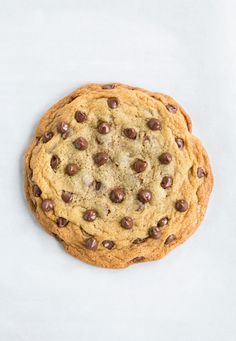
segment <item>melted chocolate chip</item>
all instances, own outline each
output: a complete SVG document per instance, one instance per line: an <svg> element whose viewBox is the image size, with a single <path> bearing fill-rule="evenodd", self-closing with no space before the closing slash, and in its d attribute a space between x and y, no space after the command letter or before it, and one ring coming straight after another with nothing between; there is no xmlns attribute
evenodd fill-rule
<svg viewBox="0 0 236 341"><path fill-rule="evenodd" d="M159 239L161 237L161 233L160 229L156 226L154 226L150 228L148 232L149 236L154 239Z"/></svg>
<svg viewBox="0 0 236 341"><path fill-rule="evenodd" d="M155 118L151 118L147 123L147 125L150 129L154 131L159 130L161 130L162 127L161 124L160 120L159 120Z"/></svg>
<svg viewBox="0 0 236 341"><path fill-rule="evenodd" d="M51 159L50 164L51 167L54 171L55 173L58 168L61 162L60 158L56 155L53 155Z"/></svg>
<svg viewBox="0 0 236 341"><path fill-rule="evenodd" d="M125 216L127 217L123 217L120 222L121 226L126 229L132 229L133 225L133 219L131 217Z"/></svg>
<svg viewBox="0 0 236 341"><path fill-rule="evenodd" d="M115 243L113 241L109 240L104 240L102 243L102 245L106 248L110 250L115 246Z"/></svg>
<svg viewBox="0 0 236 341"><path fill-rule="evenodd" d="M206 173L203 168L199 167L197 169L197 174L198 178L201 178L206 176Z"/></svg>
<svg viewBox="0 0 236 341"><path fill-rule="evenodd" d="M158 227L162 227L168 224L168 217L164 217L160 219L157 224Z"/></svg>
<svg viewBox="0 0 236 341"><path fill-rule="evenodd" d="M36 185L33 185L33 189L32 187L34 197L40 197L42 193L42 192L38 185L34 184Z"/></svg>
<svg viewBox="0 0 236 341"><path fill-rule="evenodd" d="M137 197L140 202L145 203L150 202L152 198L152 193L148 190L140 190L138 193Z"/></svg>
<svg viewBox="0 0 236 341"><path fill-rule="evenodd" d="M163 153L158 157L160 158L158 158L161 164L165 164L165 165L169 164L172 160L172 157L170 153L166 152L164 153Z"/></svg>
<svg viewBox="0 0 236 341"><path fill-rule="evenodd" d="M96 250L98 246L98 242L97 241L94 237L91 237L85 240L85 247L90 250Z"/></svg>
<svg viewBox="0 0 236 341"><path fill-rule="evenodd" d="M166 107L168 111L172 113L176 113L177 109L177 108L170 104L167 104Z"/></svg>
<svg viewBox="0 0 236 341"><path fill-rule="evenodd" d="M57 125L57 131L62 134L66 133L66 131L67 133L69 129L69 125L65 122L59 122Z"/></svg>
<svg viewBox="0 0 236 341"><path fill-rule="evenodd" d="M137 245L142 243L145 242L146 238L135 238L137 239L133 240L133 244L136 244Z"/></svg>
<svg viewBox="0 0 236 341"><path fill-rule="evenodd" d="M182 199L177 201L176 200L175 206L176 210L180 212L184 212L188 210L188 204L186 200Z"/></svg>
<svg viewBox="0 0 236 341"><path fill-rule="evenodd" d="M167 189L171 187L172 187L173 182L173 178L170 176L164 176L161 182L161 184L160 184L163 189Z"/></svg>
<svg viewBox="0 0 236 341"><path fill-rule="evenodd" d="M124 189L120 188L117 188L113 190L110 193L110 198L112 202L117 203L121 203L125 198L125 193Z"/></svg>
<svg viewBox="0 0 236 341"><path fill-rule="evenodd" d="M141 262L145 260L145 257L143 256L139 256L132 259L133 264L134 263L136 263Z"/></svg>
<svg viewBox="0 0 236 341"><path fill-rule="evenodd" d="M42 201L42 206L41 204L42 209L44 212L48 212L54 209L54 203L53 201L49 199L46 199Z"/></svg>
<svg viewBox="0 0 236 341"><path fill-rule="evenodd" d="M75 116L75 118L78 123L82 123L87 120L87 116L84 112L78 111L76 111Z"/></svg>
<svg viewBox="0 0 236 341"><path fill-rule="evenodd" d="M138 159L133 163L132 168L136 173L139 173L145 171L145 170L147 166L147 162L143 160L139 159Z"/></svg>
<svg viewBox="0 0 236 341"><path fill-rule="evenodd" d="M71 203L73 200L73 193L66 191L63 190L61 196L62 200L66 203Z"/></svg>
<svg viewBox="0 0 236 341"><path fill-rule="evenodd" d="M123 131L125 136L130 139L135 140L137 136L137 133L135 129L133 128L125 128Z"/></svg>
<svg viewBox="0 0 236 341"><path fill-rule="evenodd" d="M80 137L76 139L73 143L74 147L79 150L86 150L88 147L88 143L86 139L82 137Z"/></svg>
<svg viewBox="0 0 236 341"><path fill-rule="evenodd" d="M165 241L165 243L163 244L167 245L174 241L175 239L176 241L176 236L174 234L170 234L172 235L169 235Z"/></svg>
<svg viewBox="0 0 236 341"><path fill-rule="evenodd" d="M90 210L85 211L83 215L84 220L91 222L94 221L97 217L97 212L94 210L92 209L88 209Z"/></svg>
<svg viewBox="0 0 236 341"><path fill-rule="evenodd" d="M53 132L49 131L51 132L45 132L42 138L43 143L46 143L51 140L54 135Z"/></svg>
<svg viewBox="0 0 236 341"><path fill-rule="evenodd" d="M107 153L105 152L98 152L98 153L94 155L94 162L99 166L103 165L108 161L109 157Z"/></svg>
<svg viewBox="0 0 236 341"><path fill-rule="evenodd" d="M98 125L97 129L99 133L105 135L103 134L107 134L109 133L111 128L110 129L110 125L106 122L102 122Z"/></svg>
<svg viewBox="0 0 236 341"><path fill-rule="evenodd" d="M68 164L66 167L66 172L69 176L73 176L77 174L79 170L79 168L77 164L70 163L72 164Z"/></svg>
<svg viewBox="0 0 236 341"><path fill-rule="evenodd" d="M96 181L95 184L95 188L97 191L100 190L102 183L98 181Z"/></svg>
<svg viewBox="0 0 236 341"><path fill-rule="evenodd" d="M175 138L175 141L179 149L182 150L184 146L184 140L181 138Z"/></svg>
<svg viewBox="0 0 236 341"><path fill-rule="evenodd" d="M56 222L58 227L62 228L63 227L67 226L69 222L68 220L62 217L58 217L60 218L57 218Z"/></svg>
<svg viewBox="0 0 236 341"><path fill-rule="evenodd" d="M102 89L108 90L109 89L114 89L115 85L116 84L106 84L102 86Z"/></svg>
<svg viewBox="0 0 236 341"><path fill-rule="evenodd" d="M107 99L107 103L109 107L109 108L113 109L117 108L119 103L117 98L115 97L111 97Z"/></svg>

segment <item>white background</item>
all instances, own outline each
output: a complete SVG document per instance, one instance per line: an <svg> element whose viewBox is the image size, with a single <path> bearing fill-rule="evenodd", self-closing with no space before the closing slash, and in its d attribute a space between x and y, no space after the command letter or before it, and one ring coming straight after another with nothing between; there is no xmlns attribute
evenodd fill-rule
<svg viewBox="0 0 236 341"><path fill-rule="evenodd" d="M198 0L88 1L46 1L0 0L0 191L0 341L86 341L90 340L165 341L236 341L236 188L236 43L236 2L228 0ZM66 254L54 239L44 232L33 218L26 204L23 193L22 165L23 155L41 115L56 101L80 85L90 82L107 82L118 81L170 94L184 106L192 118L194 133L200 137L210 155L215 178L215 187L212 195L206 217L201 227L191 239L159 262L140 264L124 270L106 270L87 265Z"/></svg>

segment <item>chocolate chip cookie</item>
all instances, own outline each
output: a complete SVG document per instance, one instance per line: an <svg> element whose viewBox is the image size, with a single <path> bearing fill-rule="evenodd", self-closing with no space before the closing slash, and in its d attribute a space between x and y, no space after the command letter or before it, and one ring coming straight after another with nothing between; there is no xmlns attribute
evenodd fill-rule
<svg viewBox="0 0 236 341"><path fill-rule="evenodd" d="M123 268L135 263L159 259L185 240L196 230L203 218L213 185L213 178L208 156L200 142L191 132L191 120L181 106L169 96L125 85L115 84L91 84L80 88L54 105L42 118L37 128L35 136L25 155L25 190L28 201L35 215L43 227L60 242L70 254L90 264L111 268Z"/></svg>

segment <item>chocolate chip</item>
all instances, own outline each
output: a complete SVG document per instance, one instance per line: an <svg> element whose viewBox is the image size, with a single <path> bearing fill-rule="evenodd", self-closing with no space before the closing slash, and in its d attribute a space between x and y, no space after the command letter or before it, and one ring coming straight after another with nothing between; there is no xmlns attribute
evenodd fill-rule
<svg viewBox="0 0 236 341"><path fill-rule="evenodd" d="M69 129L69 125L65 122L59 122L57 125L57 131L62 134L66 133L66 131L67 133Z"/></svg>
<svg viewBox="0 0 236 341"><path fill-rule="evenodd" d="M95 188L97 191L100 190L102 184L100 183L102 182L96 181L95 182Z"/></svg>
<svg viewBox="0 0 236 341"><path fill-rule="evenodd" d="M110 125L106 122L102 122L98 125L97 129L100 134L107 134L109 133L111 128L110 129Z"/></svg>
<svg viewBox="0 0 236 341"><path fill-rule="evenodd" d="M110 193L110 198L112 202L117 203L121 203L125 198L125 193L124 189L120 188L117 188L113 190Z"/></svg>
<svg viewBox="0 0 236 341"><path fill-rule="evenodd" d="M147 123L148 127L152 130L154 130L152 131L161 130L162 127L161 124L160 120L159 120L155 118L151 118Z"/></svg>
<svg viewBox="0 0 236 341"><path fill-rule="evenodd" d="M33 192L33 195L36 197L40 197L42 193L42 192L38 185L34 184L36 185L33 185L33 190L32 188Z"/></svg>
<svg viewBox="0 0 236 341"><path fill-rule="evenodd" d="M139 173L145 171L145 170L147 166L147 162L143 160L139 159L137 159L132 165L132 169L137 173Z"/></svg>
<svg viewBox="0 0 236 341"><path fill-rule="evenodd" d="M78 111L76 111L75 116L76 121L79 123L81 123L87 120L87 116L84 112Z"/></svg>
<svg viewBox="0 0 236 341"><path fill-rule="evenodd" d="M56 155L53 155L51 159L50 164L51 167L54 171L55 173L58 168L61 162L60 158Z"/></svg>
<svg viewBox="0 0 236 341"><path fill-rule="evenodd" d="M115 85L116 84L106 84L102 86L102 89L106 89L104 90L110 89L114 89Z"/></svg>
<svg viewBox="0 0 236 341"><path fill-rule="evenodd" d="M84 220L89 221L89 222L94 221L97 217L97 212L95 210L91 209L90 209L86 211L85 211L83 215Z"/></svg>
<svg viewBox="0 0 236 341"><path fill-rule="evenodd" d="M165 241L165 243L163 244L167 245L174 241L175 239L176 241L176 236L174 234L170 234L172 235L169 235Z"/></svg>
<svg viewBox="0 0 236 341"><path fill-rule="evenodd" d="M53 201L49 199L46 199L42 201L42 206L41 206L43 211L46 212L48 212L54 209L54 203Z"/></svg>
<svg viewBox="0 0 236 341"><path fill-rule="evenodd" d="M182 150L184 146L184 140L181 138L175 138L175 141L179 149Z"/></svg>
<svg viewBox="0 0 236 341"><path fill-rule="evenodd" d="M136 263L141 262L145 260L145 257L143 256L139 256L132 259L133 264L134 263Z"/></svg>
<svg viewBox="0 0 236 341"><path fill-rule="evenodd" d="M96 250L98 246L98 242L97 241L94 237L91 237L85 240L85 247L90 250Z"/></svg>
<svg viewBox="0 0 236 341"><path fill-rule="evenodd" d="M113 241L109 240L104 240L102 243L102 245L106 248L110 250L114 247L115 243Z"/></svg>
<svg viewBox="0 0 236 341"><path fill-rule="evenodd" d="M170 176L164 176L162 179L161 184L160 184L163 189L167 189L171 187L172 187L173 181L172 177Z"/></svg>
<svg viewBox="0 0 236 341"><path fill-rule="evenodd" d="M137 239L133 240L133 244L136 244L137 245L142 243L145 242L146 238L135 238Z"/></svg>
<svg viewBox="0 0 236 341"><path fill-rule="evenodd" d="M156 226L154 226L150 228L148 232L149 236L154 239L159 239L161 237L161 233L160 229Z"/></svg>
<svg viewBox="0 0 236 341"><path fill-rule="evenodd" d="M79 168L77 164L70 163L72 164L68 164L66 167L66 172L69 176L73 176L77 174L79 170Z"/></svg>
<svg viewBox="0 0 236 341"><path fill-rule="evenodd" d="M79 150L86 150L88 147L88 143L86 139L82 137L80 137L76 139L73 143L74 147Z"/></svg>
<svg viewBox="0 0 236 341"><path fill-rule="evenodd" d="M201 178L206 176L206 173L203 168L199 167L197 169L197 174L198 178Z"/></svg>
<svg viewBox="0 0 236 341"><path fill-rule="evenodd" d="M172 106L174 105L168 104L167 103L166 107L168 111L172 113L176 113L177 110L176 107Z"/></svg>
<svg viewBox="0 0 236 341"><path fill-rule="evenodd" d="M182 199L177 201L176 200L175 206L176 210L180 212L184 212L188 210L188 204L186 200Z"/></svg>
<svg viewBox="0 0 236 341"><path fill-rule="evenodd" d="M53 132L49 131L51 132L45 132L42 138L43 143L46 143L51 140L54 135Z"/></svg>
<svg viewBox="0 0 236 341"><path fill-rule="evenodd" d="M66 203L71 203L73 200L73 193L66 191L63 190L61 196L62 200Z"/></svg>
<svg viewBox="0 0 236 341"><path fill-rule="evenodd" d="M172 157L170 153L166 152L164 153L163 153L158 157L160 158L158 158L161 164L165 164L166 165L170 163L172 159Z"/></svg>
<svg viewBox="0 0 236 341"><path fill-rule="evenodd" d="M107 103L110 108L113 109L117 108L119 103L117 98L115 97L111 97L107 99Z"/></svg>
<svg viewBox="0 0 236 341"><path fill-rule="evenodd" d="M62 228L63 227L67 226L69 222L68 220L62 217L58 217L60 218L57 218L56 222L58 227Z"/></svg>
<svg viewBox="0 0 236 341"><path fill-rule="evenodd" d="M135 129L133 128L125 128L123 131L125 136L130 139L135 140L137 136L137 133Z"/></svg>
<svg viewBox="0 0 236 341"><path fill-rule="evenodd" d="M137 197L140 202L145 203L150 202L152 198L152 193L148 190L140 190L138 193Z"/></svg>
<svg viewBox="0 0 236 341"><path fill-rule="evenodd" d="M133 225L133 219L131 217L125 216L127 217L123 217L120 222L121 226L126 229L132 229Z"/></svg>
<svg viewBox="0 0 236 341"><path fill-rule="evenodd" d="M164 217L160 219L157 224L158 227L162 227L168 224L168 217Z"/></svg>
<svg viewBox="0 0 236 341"><path fill-rule="evenodd" d="M107 153L105 152L98 152L98 153L94 155L94 162L99 166L103 165L108 161L109 157Z"/></svg>

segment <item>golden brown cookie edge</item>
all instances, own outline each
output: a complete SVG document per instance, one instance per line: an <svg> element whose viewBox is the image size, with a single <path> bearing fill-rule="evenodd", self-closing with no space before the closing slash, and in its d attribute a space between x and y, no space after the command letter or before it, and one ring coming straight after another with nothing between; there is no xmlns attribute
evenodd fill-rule
<svg viewBox="0 0 236 341"><path fill-rule="evenodd" d="M55 224L46 216L35 211L30 194L29 187L29 165L31 152L36 144L39 138L43 133L48 123L54 119L54 114L56 111L72 101L78 96L91 90L100 90L104 84L91 83L78 88L70 94L61 99L46 112L41 119L36 129L36 133L25 154L24 169L24 185L26 198L33 213L39 222L46 231L52 235L56 234ZM204 217L206 210L210 194L212 190L214 181L209 159L206 151L202 145L199 139L191 134L194 145L196 159L200 159L204 161L204 167L207 172L207 179L198 187L198 198L201 209L197 221L188 229L186 229L184 234L170 245L163 247L163 253L153 254L141 261L143 262L152 261L160 259L177 246L181 244L193 234L200 224ZM94 254L92 258L90 252L82 248L76 248L57 238L62 244L67 252L73 256L89 264L107 268L124 268L136 263L132 262L132 258L131 256L128 261L125 254L123 258L113 257L111 261L110 261L109 257L101 257ZM186 124L190 133L192 132L192 124L190 118L182 107L171 97L161 93L152 92L142 88L130 86L120 83L111 83L117 86L132 90L132 89L141 91L165 103L165 101L179 108L186 122Z"/></svg>

